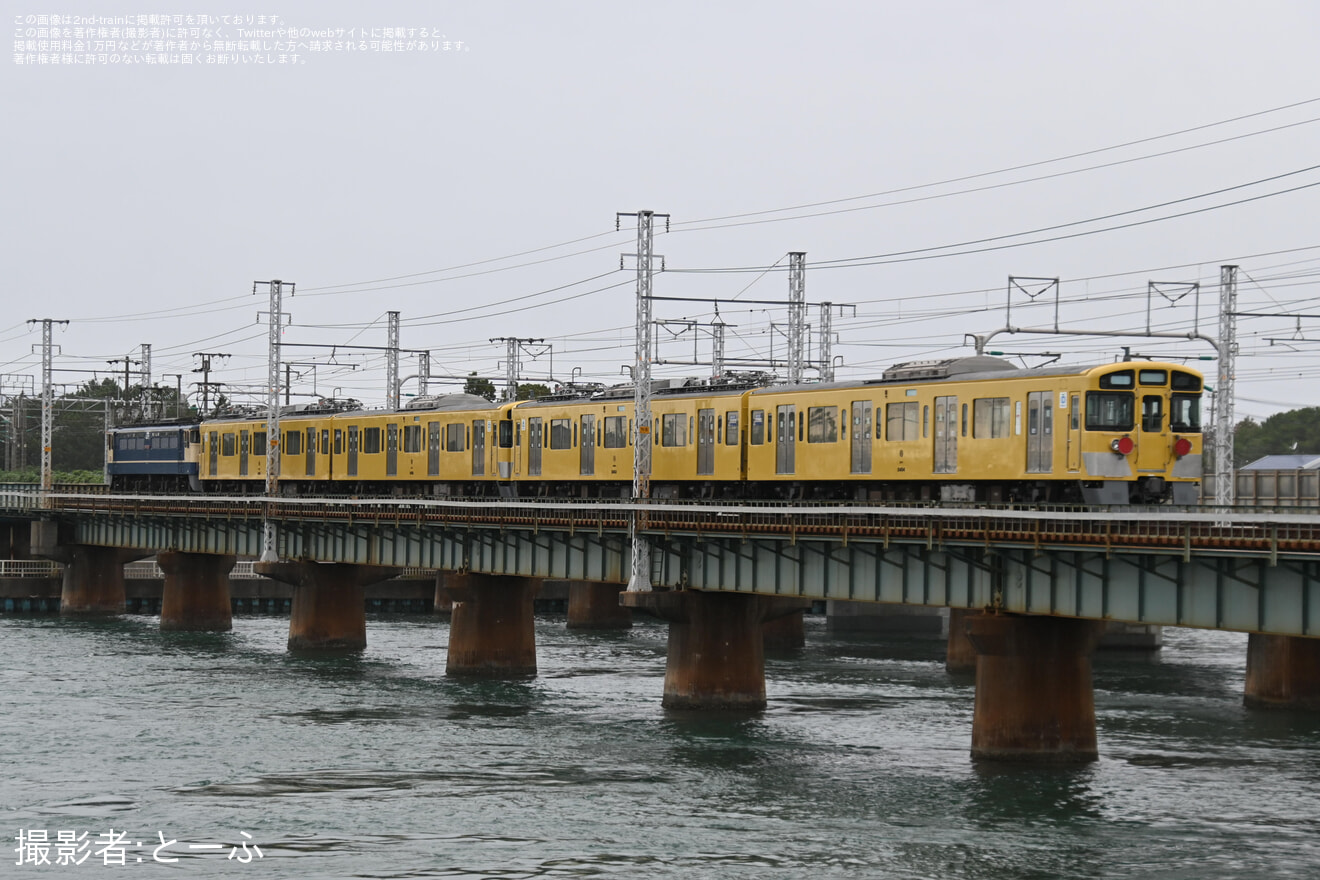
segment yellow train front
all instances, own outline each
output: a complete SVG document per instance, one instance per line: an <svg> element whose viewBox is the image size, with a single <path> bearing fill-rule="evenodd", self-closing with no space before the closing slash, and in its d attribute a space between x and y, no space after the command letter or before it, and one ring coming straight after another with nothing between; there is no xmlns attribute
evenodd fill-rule
<svg viewBox="0 0 1320 880"><path fill-rule="evenodd" d="M761 388L747 393L746 479L750 496L984 503L1061 502L1105 505L1171 502L1184 505L1197 504L1201 474L1200 373L1172 363L1126 362L1091 367L1019 369L997 358L974 357L897 365L875 381Z"/></svg>

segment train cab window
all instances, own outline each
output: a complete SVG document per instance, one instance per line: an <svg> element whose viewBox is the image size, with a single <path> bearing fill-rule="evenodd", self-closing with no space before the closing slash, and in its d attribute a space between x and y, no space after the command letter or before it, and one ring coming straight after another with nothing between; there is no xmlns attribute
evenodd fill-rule
<svg viewBox="0 0 1320 880"><path fill-rule="evenodd" d="M1200 404L1200 395L1182 394L1173 394L1170 406L1170 431L1182 433L1201 433Z"/></svg>
<svg viewBox="0 0 1320 880"><path fill-rule="evenodd" d="M1158 395L1144 395L1142 401L1142 430L1146 432L1159 432L1163 426L1163 397Z"/></svg>
<svg viewBox="0 0 1320 880"><path fill-rule="evenodd" d="M195 444L201 442L201 435L200 428L191 428L188 433L188 442Z"/></svg>
<svg viewBox="0 0 1320 880"><path fill-rule="evenodd" d="M1133 429L1135 404L1134 395L1130 393L1120 392L1087 391L1085 420L1087 430L1102 431L1129 431Z"/></svg>
<svg viewBox="0 0 1320 880"><path fill-rule="evenodd" d="M730 411L726 413L724 426L725 444L731 446L738 446L740 437L739 414L737 411Z"/></svg>
<svg viewBox="0 0 1320 880"><path fill-rule="evenodd" d="M232 456L236 454L236 435L231 432L225 432L221 438L221 454L224 456Z"/></svg>
<svg viewBox="0 0 1320 880"><path fill-rule="evenodd" d="M403 451L406 453L421 453L421 445L422 429L420 424L405 425L403 431Z"/></svg>
<svg viewBox="0 0 1320 880"><path fill-rule="evenodd" d="M301 432L297 431L291 431L285 434L285 445L284 452L288 455L299 455L303 453L303 436Z"/></svg>
<svg viewBox="0 0 1320 880"><path fill-rule="evenodd" d="M513 424L512 419L504 419L499 422L498 437L498 443L501 448L513 448Z"/></svg>
<svg viewBox="0 0 1320 880"><path fill-rule="evenodd" d="M334 429L334 446L333 451L335 455L339 455L343 454L343 433L342 429Z"/></svg>
<svg viewBox="0 0 1320 880"><path fill-rule="evenodd" d="M811 443L833 443L838 441L838 406L823 406L821 407L809 407L808 412L808 421L807 441Z"/></svg>
<svg viewBox="0 0 1320 880"><path fill-rule="evenodd" d="M664 414L661 418L661 445L667 447L682 447L688 445L687 440L688 419L683 413L674 413L672 414Z"/></svg>
<svg viewBox="0 0 1320 880"><path fill-rule="evenodd" d="M461 423L452 423L445 426L445 451L450 452L462 452L465 448L464 442L465 438L465 426Z"/></svg>
<svg viewBox="0 0 1320 880"><path fill-rule="evenodd" d="M750 414L751 420L750 437L749 441L751 445L763 445L765 441L765 414L764 410L752 410Z"/></svg>
<svg viewBox="0 0 1320 880"><path fill-rule="evenodd" d="M1009 436L1009 397L981 398L973 400L973 438L980 439L1004 438Z"/></svg>
<svg viewBox="0 0 1320 880"><path fill-rule="evenodd" d="M267 455L266 441L267 435L265 431L262 431L253 433L253 439L252 454L259 457Z"/></svg>
<svg viewBox="0 0 1320 880"><path fill-rule="evenodd" d="M1133 370L1124 370L1101 376L1099 382L1100 389L1130 389L1134 387L1135 378Z"/></svg>
<svg viewBox="0 0 1320 880"><path fill-rule="evenodd" d="M381 452L381 429L378 427L369 427L362 430L362 452L365 454L375 454Z"/></svg>
<svg viewBox="0 0 1320 880"><path fill-rule="evenodd" d="M1202 383L1201 378L1193 374L1181 371L1175 370L1172 375L1171 387L1175 391L1193 391L1198 392L1202 390Z"/></svg>
<svg viewBox="0 0 1320 880"><path fill-rule="evenodd" d="M550 449L566 449L571 448L572 442L571 421L567 419L552 419L550 423Z"/></svg>
<svg viewBox="0 0 1320 880"><path fill-rule="evenodd" d="M623 448L627 445L626 428L626 416L616 416L603 418L603 448Z"/></svg>
<svg viewBox="0 0 1320 880"><path fill-rule="evenodd" d="M1138 382L1142 385L1163 386L1167 381L1168 372L1164 370L1143 369L1138 372Z"/></svg>

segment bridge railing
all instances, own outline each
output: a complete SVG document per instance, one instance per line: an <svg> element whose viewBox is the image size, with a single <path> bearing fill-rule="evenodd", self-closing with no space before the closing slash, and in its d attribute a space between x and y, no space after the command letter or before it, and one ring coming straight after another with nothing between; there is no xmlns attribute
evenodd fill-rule
<svg viewBox="0 0 1320 880"><path fill-rule="evenodd" d="M61 576L63 566L58 563L48 560L0 560L0 578L45 578Z"/></svg>

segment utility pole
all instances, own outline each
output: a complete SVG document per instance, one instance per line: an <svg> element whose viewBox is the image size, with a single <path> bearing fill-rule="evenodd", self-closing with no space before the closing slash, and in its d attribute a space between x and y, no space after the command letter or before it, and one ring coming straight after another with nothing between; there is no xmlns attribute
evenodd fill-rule
<svg viewBox="0 0 1320 880"><path fill-rule="evenodd" d="M805 252L790 252L789 283L789 318L788 341L788 380L790 384L797 385L803 382L805 336Z"/></svg>
<svg viewBox="0 0 1320 880"><path fill-rule="evenodd" d="M200 415L206 418L210 413L210 401L209 392L211 387L223 384L210 382L209 377L212 367L212 358L218 358L227 359L230 355L226 353L203 353L193 353L193 356L201 359L201 366L192 370L193 373L203 373L203 381L197 384L201 385L203 399Z"/></svg>
<svg viewBox="0 0 1320 880"><path fill-rule="evenodd" d="M176 393L175 416L176 420L181 417L182 395L181 389L183 374L162 374L162 378L165 379L172 377L176 378Z"/></svg>
<svg viewBox="0 0 1320 880"><path fill-rule="evenodd" d="M130 366L140 364L140 360L134 360L127 356L126 357L106 360L108 364L113 365L122 363L124 366L123 398L127 399L130 385Z"/></svg>
<svg viewBox="0 0 1320 880"><path fill-rule="evenodd" d="M429 391L430 367L430 355L429 351L422 351L417 353L418 359L418 393L419 397L428 395Z"/></svg>
<svg viewBox="0 0 1320 880"><path fill-rule="evenodd" d="M280 406L279 402L280 380L280 335L283 323L282 296L285 285L280 279L266 282L254 281L253 292L255 296L259 284L267 284L269 294L269 306L267 315L269 324L268 346L267 427L266 458L266 494L268 498L277 496L280 461ZM263 520L262 562L278 562L275 525L267 516ZM289 295L293 295L295 287L294 283L288 283Z"/></svg>
<svg viewBox="0 0 1320 880"><path fill-rule="evenodd" d="M148 411L150 404L150 395L152 371L151 356L151 344L140 344L140 352L141 402L141 412L144 419L152 417Z"/></svg>
<svg viewBox="0 0 1320 880"><path fill-rule="evenodd" d="M544 343L544 338L538 338L496 337L489 340L493 343L505 342L506 346L505 368L506 378L505 400L517 400L518 381L521 371L521 356L524 345L539 345ZM545 352L543 351L537 353L529 352L534 358Z"/></svg>
<svg viewBox="0 0 1320 880"><path fill-rule="evenodd" d="M42 323L42 419L41 460L40 467L42 508L50 506L50 493L53 487L52 461L53 409L52 365L54 352L52 337L52 324L68 324L69 320L45 319L30 319L27 324Z"/></svg>
<svg viewBox="0 0 1320 880"><path fill-rule="evenodd" d="M1220 291L1219 356L1219 374L1216 388L1215 447L1215 502L1217 506L1231 506L1235 503L1234 430L1235 362L1238 347L1236 339L1237 281L1238 266L1225 264L1221 268Z"/></svg>
<svg viewBox="0 0 1320 880"><path fill-rule="evenodd" d="M399 410L400 392L398 379L399 373L399 311L388 311L387 356L387 373L386 380L387 384L386 405L391 412Z"/></svg>
<svg viewBox="0 0 1320 880"><path fill-rule="evenodd" d="M616 230L622 216L637 217L637 250L635 254L637 273L635 329L635 359L633 367L634 397L634 454L633 501L637 503L649 499L652 452L651 410L652 388L651 368L653 359L652 293L654 218L658 216L665 218L667 231L669 214L656 215L652 210L616 214ZM651 559L649 543L641 533L642 521L639 513L634 511L630 524L632 559L631 577L627 589L634 591L651 591Z"/></svg>
<svg viewBox="0 0 1320 880"><path fill-rule="evenodd" d="M718 382L724 375L725 346L725 331L727 326L720 317L717 310L714 320L711 325L712 335L712 353L711 376L712 382Z"/></svg>

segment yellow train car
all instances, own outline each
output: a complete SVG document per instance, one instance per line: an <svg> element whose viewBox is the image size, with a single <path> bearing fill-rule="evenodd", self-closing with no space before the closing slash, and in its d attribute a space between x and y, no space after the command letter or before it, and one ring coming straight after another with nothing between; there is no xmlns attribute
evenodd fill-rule
<svg viewBox="0 0 1320 880"><path fill-rule="evenodd" d="M207 491L254 492L265 490L268 427L265 415L253 408L243 414L204 421L200 427L199 480ZM333 474L330 436L330 418L343 404L326 403L282 407L280 422L280 478L281 492L304 493L322 490Z"/></svg>
<svg viewBox="0 0 1320 880"><path fill-rule="evenodd" d="M851 497L861 500L913 500L967 502L1049 501L1118 504L1153 502L1196 503L1201 475L1200 374L1175 363L1127 362L1092 367L1019 370L997 358L977 357L897 365L877 381L758 389L747 394L747 478L749 494L788 497Z"/></svg>
<svg viewBox="0 0 1320 880"><path fill-rule="evenodd" d="M335 414L331 420L332 479L354 491L423 492L444 496L494 494L491 488L498 479L498 446L494 436L500 415L499 408L477 395L451 394L417 399L402 411L355 411Z"/></svg>
<svg viewBox="0 0 1320 880"><path fill-rule="evenodd" d="M521 402L505 410L512 423L511 479L519 496L600 497L627 497L631 490L633 449L631 441L633 404L630 397L563 397Z"/></svg>

